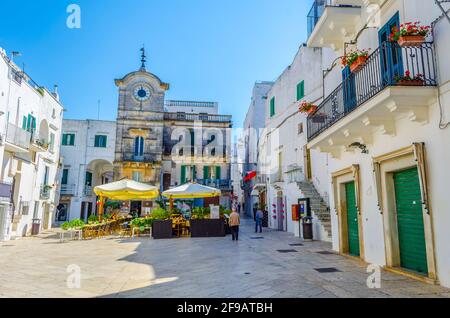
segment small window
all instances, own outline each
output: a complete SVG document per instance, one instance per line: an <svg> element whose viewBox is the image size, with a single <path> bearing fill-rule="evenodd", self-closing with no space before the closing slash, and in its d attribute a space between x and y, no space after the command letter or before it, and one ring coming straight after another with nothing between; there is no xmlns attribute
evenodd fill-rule
<svg viewBox="0 0 450 318"><path fill-rule="evenodd" d="M96 135L95 138L95 147L100 148L106 148L107 146L107 136L103 135Z"/></svg>
<svg viewBox="0 0 450 318"><path fill-rule="evenodd" d="M54 133L50 133L50 135L49 148L50 152L54 152L55 139L55 135Z"/></svg>
<svg viewBox="0 0 450 318"><path fill-rule="evenodd" d="M62 180L61 184L63 185L67 185L68 183L68 181L69 169L64 169L62 175Z"/></svg>
<svg viewBox="0 0 450 318"><path fill-rule="evenodd" d="M297 101L299 101L305 97L305 83L306 82L302 81L297 85Z"/></svg>
<svg viewBox="0 0 450 318"><path fill-rule="evenodd" d="M298 126L298 132L299 136L301 134L303 134L304 130L304 128L303 123L299 123Z"/></svg>
<svg viewBox="0 0 450 318"><path fill-rule="evenodd" d="M132 176L133 180L137 182L141 182L142 180L142 173L138 171L133 171L133 175Z"/></svg>
<svg viewBox="0 0 450 318"><path fill-rule="evenodd" d="M275 97L273 97L270 101L270 117L276 116L275 115Z"/></svg>
<svg viewBox="0 0 450 318"><path fill-rule="evenodd" d="M74 146L75 144L75 134L63 134L62 141L62 145L65 146Z"/></svg>

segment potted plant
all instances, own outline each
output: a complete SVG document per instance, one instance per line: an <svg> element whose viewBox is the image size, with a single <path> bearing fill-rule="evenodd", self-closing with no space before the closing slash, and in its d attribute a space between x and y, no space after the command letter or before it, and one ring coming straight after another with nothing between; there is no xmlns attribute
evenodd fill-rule
<svg viewBox="0 0 450 318"><path fill-rule="evenodd" d="M306 101L304 101L300 104L299 111L300 113L304 113L309 115L310 114L314 113L318 108L319 107L315 105Z"/></svg>
<svg viewBox="0 0 450 318"><path fill-rule="evenodd" d="M198 207L198 208L193 209L192 218L190 222L191 230L191 236L199 238L202 237L221 237L225 236L224 219L221 218L217 219L210 219L210 209Z"/></svg>
<svg viewBox="0 0 450 318"><path fill-rule="evenodd" d="M421 26L419 22L408 22L401 25L399 30L397 27L393 27L390 37L390 42L397 42L401 47L416 46L421 46L425 42L425 38L428 36L431 31L431 26Z"/></svg>
<svg viewBox="0 0 450 318"><path fill-rule="evenodd" d="M351 72L356 72L360 70L366 63L369 56L369 50L354 50L349 53L343 57L342 56L341 62L344 67L349 66Z"/></svg>
<svg viewBox="0 0 450 318"><path fill-rule="evenodd" d="M413 77L411 77L411 73L408 69L403 76L396 76L394 79L398 85L407 86L424 86L424 77L422 74L418 74Z"/></svg>
<svg viewBox="0 0 450 318"><path fill-rule="evenodd" d="M167 210L160 208L153 210L150 216L152 220L152 234L154 239L168 239L172 238L172 221L170 218L170 214Z"/></svg>
<svg viewBox="0 0 450 318"><path fill-rule="evenodd" d="M82 220L78 219L75 219L69 222L66 222L61 225L61 227L64 231L73 230L82 230L85 225L85 224Z"/></svg>

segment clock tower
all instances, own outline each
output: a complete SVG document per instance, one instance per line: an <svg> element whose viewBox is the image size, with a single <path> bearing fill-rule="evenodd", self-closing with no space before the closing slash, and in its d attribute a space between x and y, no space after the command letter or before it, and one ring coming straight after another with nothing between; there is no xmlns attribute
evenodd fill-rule
<svg viewBox="0 0 450 318"><path fill-rule="evenodd" d="M117 135L115 152L114 173L115 180L126 178L145 183L150 183L158 187L160 186L163 149L164 111L165 92L169 89L169 85L163 82L156 76L146 70L146 57L144 48L142 48L141 65L139 70L128 74L121 79L116 79L115 83L119 90L117 126Z"/></svg>

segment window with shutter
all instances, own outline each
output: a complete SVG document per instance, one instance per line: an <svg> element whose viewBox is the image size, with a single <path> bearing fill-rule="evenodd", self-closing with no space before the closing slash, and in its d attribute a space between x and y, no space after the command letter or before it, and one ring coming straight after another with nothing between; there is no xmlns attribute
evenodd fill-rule
<svg viewBox="0 0 450 318"><path fill-rule="evenodd" d="M275 114L275 97L273 97L270 101L270 117L273 117Z"/></svg>
<svg viewBox="0 0 450 318"><path fill-rule="evenodd" d="M304 81L300 81L302 82L298 83L297 88L297 101L299 101L305 97L305 83Z"/></svg>
<svg viewBox="0 0 450 318"><path fill-rule="evenodd" d="M222 167L218 166L216 168L216 180L220 180L221 178L221 168Z"/></svg>

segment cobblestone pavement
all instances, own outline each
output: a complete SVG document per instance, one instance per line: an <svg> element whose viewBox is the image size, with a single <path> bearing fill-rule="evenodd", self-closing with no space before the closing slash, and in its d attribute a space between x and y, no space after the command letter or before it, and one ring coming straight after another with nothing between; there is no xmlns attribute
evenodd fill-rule
<svg viewBox="0 0 450 318"><path fill-rule="evenodd" d="M46 233L37 238L27 238L15 241L0 243L0 297L146 297L217 298L254 297L258 298L297 297L303 298L320 297L450 297L450 290L416 281L399 275L382 271L381 289L369 289L366 283L368 276L365 264L339 255L319 253L330 250L331 245L321 242L301 242L290 234L278 232L253 233L252 221L244 220L240 242L232 242L230 238L155 240L144 238L134 240L113 238L88 241L74 241L61 244L54 233ZM81 270L81 289L68 288L67 280L74 277L68 271L69 265L77 265ZM314 269L336 267L338 273L319 273ZM295 253L281 253L277 250L295 249ZM303 246L290 246L297 243L303 243Z"/></svg>

